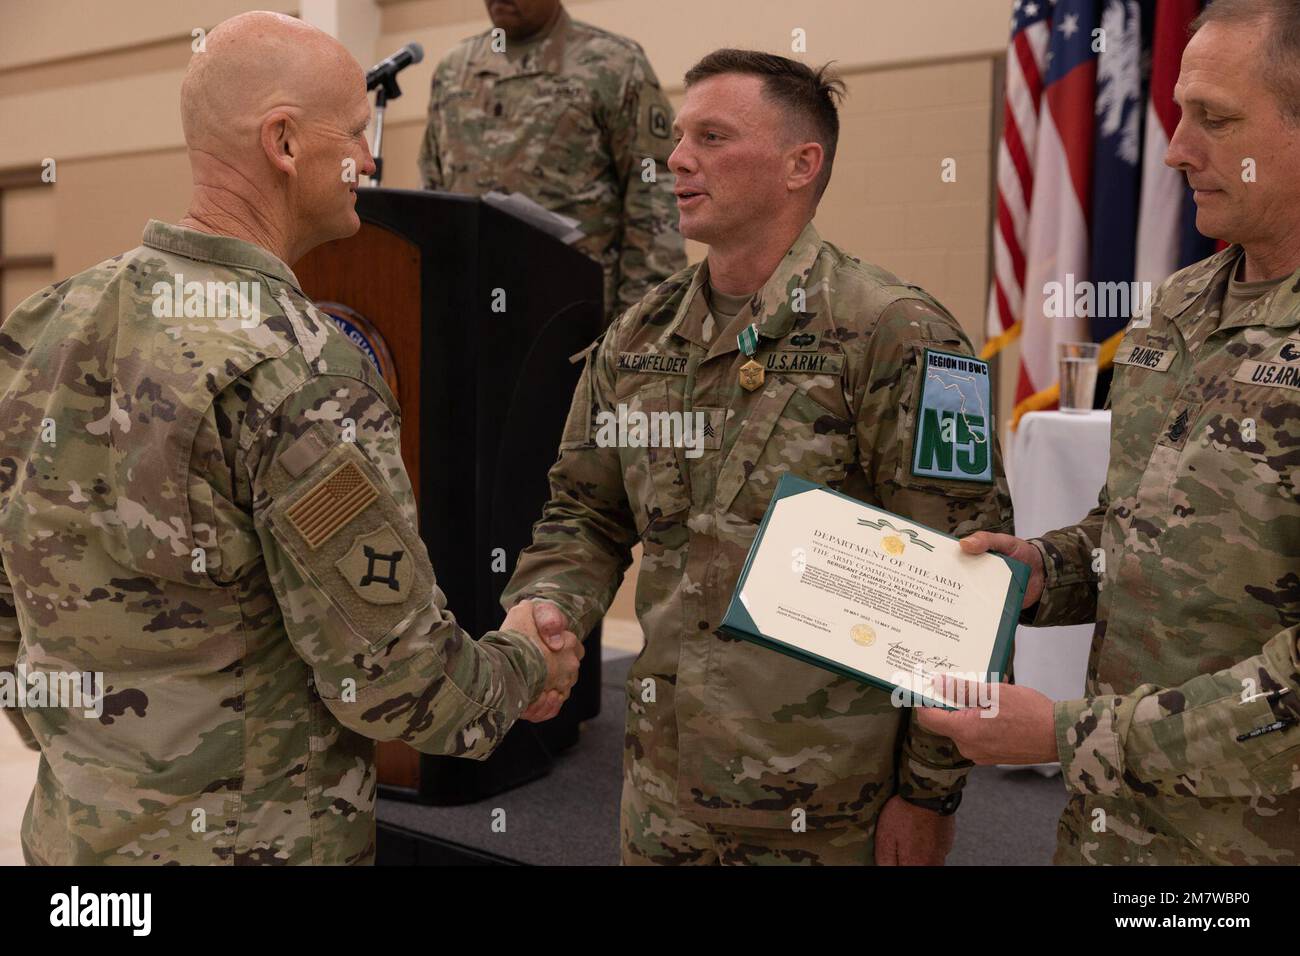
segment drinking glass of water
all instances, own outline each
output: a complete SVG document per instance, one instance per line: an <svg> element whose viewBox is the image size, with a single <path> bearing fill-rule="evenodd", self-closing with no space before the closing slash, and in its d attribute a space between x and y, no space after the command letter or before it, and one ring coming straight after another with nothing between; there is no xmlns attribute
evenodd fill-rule
<svg viewBox="0 0 1300 956"><path fill-rule="evenodd" d="M1078 413L1091 411L1093 407L1098 369L1099 344L1090 342L1059 342L1059 373L1060 393L1058 406L1061 411Z"/></svg>

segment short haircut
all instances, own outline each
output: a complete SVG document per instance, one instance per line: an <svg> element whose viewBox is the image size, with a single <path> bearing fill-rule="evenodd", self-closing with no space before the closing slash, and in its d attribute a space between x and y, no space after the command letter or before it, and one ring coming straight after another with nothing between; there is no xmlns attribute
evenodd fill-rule
<svg viewBox="0 0 1300 956"><path fill-rule="evenodd" d="M1190 27L1193 34L1209 23L1237 24L1261 22L1269 27L1264 52L1264 81L1273 93L1283 114L1292 125L1300 125L1300 4L1294 0L1214 0L1197 18Z"/></svg>
<svg viewBox="0 0 1300 956"><path fill-rule="evenodd" d="M800 132L822 145L824 160L815 189L814 202L820 200L830 178L839 132L837 101L845 95L845 83L831 72L829 63L815 70L805 64L778 55L748 50L728 48L717 50L705 56L684 75L687 88L708 78L726 74L755 75L762 80L764 93L800 123Z"/></svg>

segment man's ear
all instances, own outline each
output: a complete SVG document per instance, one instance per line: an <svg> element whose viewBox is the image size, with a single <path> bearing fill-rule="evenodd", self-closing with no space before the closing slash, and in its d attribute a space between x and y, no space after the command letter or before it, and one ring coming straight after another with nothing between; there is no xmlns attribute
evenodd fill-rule
<svg viewBox="0 0 1300 956"><path fill-rule="evenodd" d="M296 163L300 153L300 146L296 124L286 113L278 112L266 116L261 127L261 146L269 161L279 170L289 175L296 174Z"/></svg>
<svg viewBox="0 0 1300 956"><path fill-rule="evenodd" d="M824 161L824 152L821 144L811 141L795 146L789 151L787 161L787 189L792 192L798 191L815 182L819 175Z"/></svg>

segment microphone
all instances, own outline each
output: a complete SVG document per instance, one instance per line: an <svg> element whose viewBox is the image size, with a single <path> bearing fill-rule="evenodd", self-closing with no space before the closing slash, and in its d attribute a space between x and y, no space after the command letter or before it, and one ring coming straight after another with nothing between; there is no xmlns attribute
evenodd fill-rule
<svg viewBox="0 0 1300 956"><path fill-rule="evenodd" d="M409 65L421 62L425 53L420 43L411 42L389 57L373 67L366 73L366 88L369 92Z"/></svg>

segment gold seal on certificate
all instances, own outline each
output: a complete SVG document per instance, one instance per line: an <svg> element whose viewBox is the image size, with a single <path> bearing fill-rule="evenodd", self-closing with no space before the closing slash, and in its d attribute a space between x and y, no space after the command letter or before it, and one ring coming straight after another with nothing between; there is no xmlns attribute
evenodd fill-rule
<svg viewBox="0 0 1300 956"><path fill-rule="evenodd" d="M852 627L850 631L850 635L854 642L862 646L869 646L875 642L876 636L876 632L870 625L864 624L857 624Z"/></svg>
<svg viewBox="0 0 1300 956"><path fill-rule="evenodd" d="M966 555L955 538L800 478L782 476L748 557L722 625L722 631L798 658L811 664L893 691L903 689L902 703L933 702L930 681L936 674L953 673L975 680L999 681L1005 667L1028 576L1027 566L997 554Z"/></svg>

